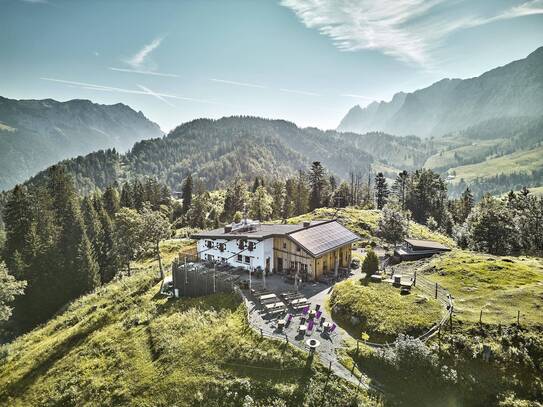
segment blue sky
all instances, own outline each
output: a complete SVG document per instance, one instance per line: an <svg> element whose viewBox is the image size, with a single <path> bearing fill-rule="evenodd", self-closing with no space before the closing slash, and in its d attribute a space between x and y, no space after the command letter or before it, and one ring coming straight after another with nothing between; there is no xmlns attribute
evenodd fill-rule
<svg viewBox="0 0 543 407"><path fill-rule="evenodd" d="M219 0L215 1L115 0L0 0L0 95L12 98L53 98L61 101L77 98L108 104L121 102L141 111L167 131L184 122L199 117L217 118L229 115L253 115L291 120L301 126L335 128L350 107L356 104L365 105L374 100L389 100L397 91L413 91L446 77L470 77L525 56L543 44L543 0Z"/></svg>

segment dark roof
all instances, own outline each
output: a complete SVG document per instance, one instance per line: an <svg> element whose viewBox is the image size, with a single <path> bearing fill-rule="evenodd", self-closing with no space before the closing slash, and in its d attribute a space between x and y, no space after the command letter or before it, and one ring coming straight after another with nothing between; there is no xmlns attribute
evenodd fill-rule
<svg viewBox="0 0 543 407"><path fill-rule="evenodd" d="M309 252L312 256L317 257L330 251L347 244L352 243L360 239L359 236L350 231L336 221L329 221L307 228L303 228L295 232L290 233L289 237Z"/></svg>
<svg viewBox="0 0 543 407"><path fill-rule="evenodd" d="M421 249L442 250L450 250L450 248L441 244L441 243L434 241L429 240L409 239L405 239L405 243L406 242L415 248Z"/></svg>
<svg viewBox="0 0 543 407"><path fill-rule="evenodd" d="M244 231L234 230L230 232L225 232L224 227L202 232L196 233L192 235L192 238L197 239L207 238L230 239L248 238L259 240L274 236L283 236L304 228L303 224L258 224L254 230ZM316 225L323 223L325 221L312 221L307 229L310 229Z"/></svg>

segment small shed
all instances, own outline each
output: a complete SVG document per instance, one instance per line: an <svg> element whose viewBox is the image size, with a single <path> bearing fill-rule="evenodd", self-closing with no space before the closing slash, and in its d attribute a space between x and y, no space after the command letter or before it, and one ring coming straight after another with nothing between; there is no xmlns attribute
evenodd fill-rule
<svg viewBox="0 0 543 407"><path fill-rule="evenodd" d="M450 251L450 248L438 242L430 240L409 239L405 239L402 246L395 250L395 256L399 257L402 261L409 260L415 260L432 256L441 253Z"/></svg>

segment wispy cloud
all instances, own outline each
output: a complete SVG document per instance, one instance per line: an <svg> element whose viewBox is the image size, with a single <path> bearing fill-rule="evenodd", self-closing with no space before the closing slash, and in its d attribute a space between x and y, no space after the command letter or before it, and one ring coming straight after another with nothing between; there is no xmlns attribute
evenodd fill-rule
<svg viewBox="0 0 543 407"><path fill-rule="evenodd" d="M162 101L166 104L171 107L175 107L174 105L169 102L169 101L159 94L158 94L146 87L142 85L138 84L137 86L144 91L156 98Z"/></svg>
<svg viewBox="0 0 543 407"><path fill-rule="evenodd" d="M140 74L156 76L177 78L180 76L176 74L175 74L159 72L154 71L144 70L131 69L123 68L110 67L107 69L114 71Z"/></svg>
<svg viewBox="0 0 543 407"><path fill-rule="evenodd" d="M36 4L46 4L50 2L47 0L20 0L25 3Z"/></svg>
<svg viewBox="0 0 543 407"><path fill-rule="evenodd" d="M457 0L454 5L455 9L451 9L449 0L282 0L280 4L293 10L304 25L318 30L322 34L331 38L336 47L344 51L355 51L365 49L378 50L399 60L420 65L429 65L432 61L431 52L438 48L443 39L452 32L489 23L495 21L543 13L543 0L518 1L516 6L507 8L495 9L491 15L478 15L473 12L473 7L464 7L472 0Z"/></svg>
<svg viewBox="0 0 543 407"><path fill-rule="evenodd" d="M132 89L128 89L83 82L73 81L61 79L42 77L40 79L52 82L61 83L74 87L78 87L82 89L107 92L114 92L130 94L134 94L152 96L156 98L174 99L209 104L222 104L212 100L201 99L176 95L154 92L140 85L140 90Z"/></svg>
<svg viewBox="0 0 543 407"><path fill-rule="evenodd" d="M313 92L303 91L304 90L299 90L284 88L282 88L278 89L282 92L292 93L297 94L309 96L320 96L322 95Z"/></svg>
<svg viewBox="0 0 543 407"><path fill-rule="evenodd" d="M146 59L149 55L152 52L160 46L163 40L163 37L158 37L153 40L148 44L144 45L137 53L130 58L124 61L134 69L138 69L143 67Z"/></svg>
<svg viewBox="0 0 543 407"><path fill-rule="evenodd" d="M208 80L215 82L221 83L238 86L244 87L261 88L267 88L267 86L263 85L250 83L240 82L229 80L211 78Z"/></svg>

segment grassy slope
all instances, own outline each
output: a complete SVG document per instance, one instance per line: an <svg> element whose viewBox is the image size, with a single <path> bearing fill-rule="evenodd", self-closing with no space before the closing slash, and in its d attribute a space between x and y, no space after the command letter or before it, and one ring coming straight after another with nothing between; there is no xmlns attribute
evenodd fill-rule
<svg viewBox="0 0 543 407"><path fill-rule="evenodd" d="M452 168L456 173L456 177L454 182L459 182L462 178L467 182L479 178L491 177L500 174L509 174L517 172L530 172L534 169L543 167L543 146L526 151L522 151L487 160L477 164L468 165Z"/></svg>
<svg viewBox="0 0 543 407"><path fill-rule="evenodd" d="M516 322L517 310L521 310L521 324L526 325L543 325L541 297L543 299L543 260L537 258L515 257L500 257L454 249L451 253L436 257L425 268L425 273L429 273L427 277L448 289L454 297L456 315L460 320L470 323L478 322L481 308L483 312L483 322L488 323L510 324Z"/></svg>
<svg viewBox="0 0 543 407"><path fill-rule="evenodd" d="M394 340L398 333L405 333L417 336L439 321L442 315L442 308L439 302L429 298L416 289L409 295L400 295L399 289L387 283L370 283L366 286L358 281L349 280L336 284L330 299L332 310L336 306L341 307L341 315L355 316L362 322L354 328L348 320L340 321L341 325L352 332L354 336L360 337L361 332L366 332L370 337L370 341L378 342L385 339ZM334 319L340 316L334 313Z"/></svg>
<svg viewBox="0 0 543 407"><path fill-rule="evenodd" d="M289 346L260 338L247 326L245 309L234 295L217 295L198 299L169 301L157 295L156 268L148 267L136 275L108 285L72 303L67 310L44 325L0 349L0 405L21 406L36 405L97 405L164 406L174 405L239 406L246 394L265 404L271 404L272 399L283 399L290 405L316 405L315 396L320 402L325 376L319 367L305 369L306 358L303 353ZM333 378L327 385L325 402L333 403L352 399L353 395L343 382ZM278 371L281 366L288 370Z"/></svg>
<svg viewBox="0 0 543 407"><path fill-rule="evenodd" d="M331 219L336 215L339 222L365 240L372 240L380 244L386 244L375 237L375 233L378 228L379 221L381 214L379 210L366 210L349 207L338 210L331 208L323 208L317 209L310 213L288 219L288 223L295 224L308 220ZM456 246L453 240L439 233L430 231L427 227L410 221L409 226L409 234L411 238L436 240L451 247Z"/></svg>
<svg viewBox="0 0 543 407"><path fill-rule="evenodd" d="M467 160L483 157L482 159L489 154L492 147L498 145L506 139L478 140L474 143L470 140L460 139L461 145L451 149L441 151L429 157L423 167L433 169L438 168L452 168L458 166L458 160L455 156L455 154L462 159Z"/></svg>

